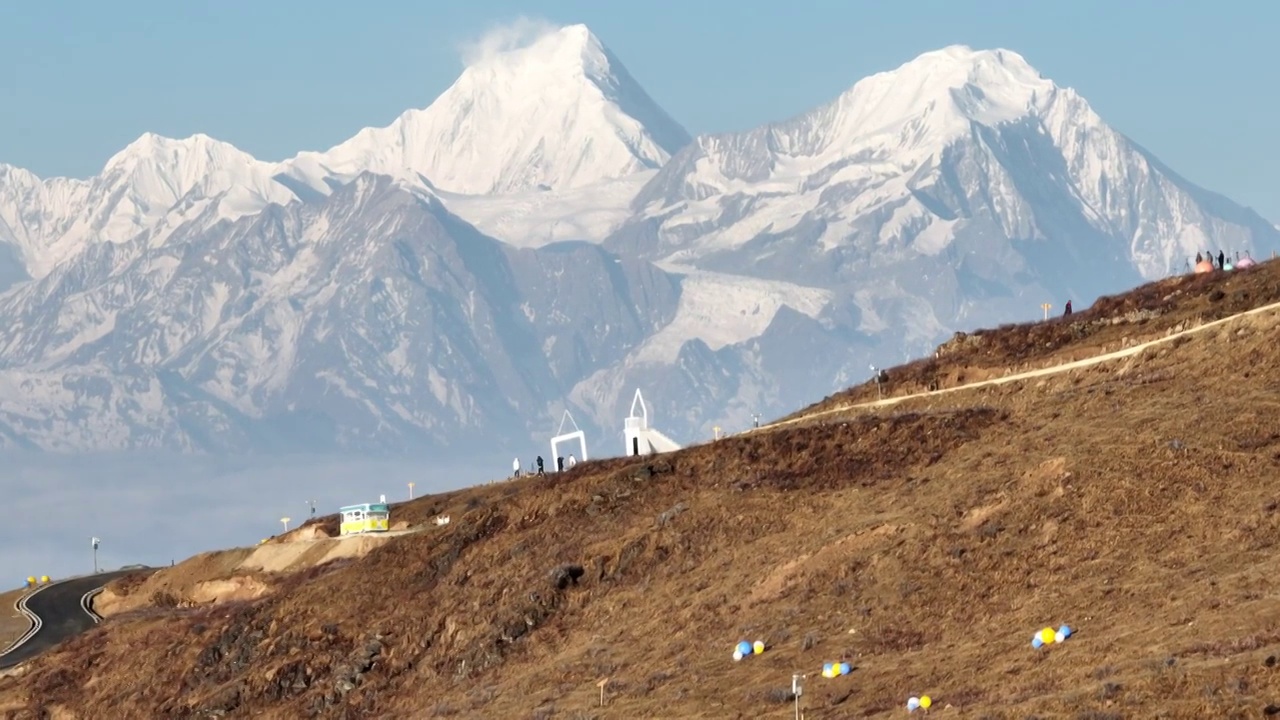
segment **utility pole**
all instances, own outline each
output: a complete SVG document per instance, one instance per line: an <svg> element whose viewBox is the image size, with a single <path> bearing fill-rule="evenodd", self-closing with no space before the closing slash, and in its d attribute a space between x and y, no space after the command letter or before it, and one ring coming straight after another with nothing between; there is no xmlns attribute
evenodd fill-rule
<svg viewBox="0 0 1280 720"><path fill-rule="evenodd" d="M800 699L803 689L803 679L807 676L802 674L793 674L792 691L794 700L795 716L795 720L800 720L801 716L800 705Z"/></svg>
<svg viewBox="0 0 1280 720"><path fill-rule="evenodd" d="M316 514L316 500L308 500L307 503L310 509L310 515L313 519Z"/></svg>
<svg viewBox="0 0 1280 720"><path fill-rule="evenodd" d="M291 521L291 517L282 517L280 521L281 521L284 526L284 530L287 534L288 530L289 522Z"/></svg>
<svg viewBox="0 0 1280 720"><path fill-rule="evenodd" d="M93 571L95 575L98 573L98 568L97 553L100 543L100 539L96 537L91 537L91 543L93 554Z"/></svg>
<svg viewBox="0 0 1280 720"><path fill-rule="evenodd" d="M1048 320L1049 311L1052 306L1050 303L1042 303L1041 307L1043 311L1044 315L1044 320Z"/></svg>

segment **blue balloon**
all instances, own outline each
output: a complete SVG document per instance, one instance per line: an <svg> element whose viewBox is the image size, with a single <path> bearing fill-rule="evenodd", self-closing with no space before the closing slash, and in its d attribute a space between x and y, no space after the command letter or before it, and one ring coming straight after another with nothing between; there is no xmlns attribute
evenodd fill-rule
<svg viewBox="0 0 1280 720"><path fill-rule="evenodd" d="M828 674L832 671L833 667L833 663L825 663L823 667L823 671Z"/></svg>
<svg viewBox="0 0 1280 720"><path fill-rule="evenodd" d="M1057 630L1062 634L1064 638L1072 636L1072 630L1068 625L1064 624Z"/></svg>
<svg viewBox="0 0 1280 720"><path fill-rule="evenodd" d="M1039 649L1043 645L1043 641L1041 639L1038 634L1033 637L1032 644L1033 648Z"/></svg>
<svg viewBox="0 0 1280 720"><path fill-rule="evenodd" d="M739 642L737 646L738 651L742 653L744 656L752 654L752 647L750 643L744 640Z"/></svg>
<svg viewBox="0 0 1280 720"><path fill-rule="evenodd" d="M840 674L848 674L851 670L851 666L847 663L839 663Z"/></svg>

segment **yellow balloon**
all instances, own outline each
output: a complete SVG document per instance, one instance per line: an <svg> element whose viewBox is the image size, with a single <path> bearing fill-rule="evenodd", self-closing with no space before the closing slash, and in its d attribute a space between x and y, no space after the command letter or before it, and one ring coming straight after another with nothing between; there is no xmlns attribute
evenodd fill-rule
<svg viewBox="0 0 1280 720"><path fill-rule="evenodd" d="M765 645L762 641L756 640L753 645L753 653L758 655L764 652L765 648Z"/></svg>
<svg viewBox="0 0 1280 720"><path fill-rule="evenodd" d="M930 697L926 695L919 698L920 707L924 709L928 709L931 705L932 702Z"/></svg>
<svg viewBox="0 0 1280 720"><path fill-rule="evenodd" d="M1041 640L1045 645L1055 642L1055 631L1051 628L1047 627L1042 629L1040 633Z"/></svg>
<svg viewBox="0 0 1280 720"><path fill-rule="evenodd" d="M44 583L48 583L49 581L49 576L45 575L41 577L41 582Z"/></svg>

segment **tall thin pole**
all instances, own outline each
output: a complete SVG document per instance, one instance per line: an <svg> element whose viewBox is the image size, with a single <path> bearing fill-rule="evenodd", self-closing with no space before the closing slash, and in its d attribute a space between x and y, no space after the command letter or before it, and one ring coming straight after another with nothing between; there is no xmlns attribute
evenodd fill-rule
<svg viewBox="0 0 1280 720"><path fill-rule="evenodd" d="M93 555L93 562L94 574L98 573L97 551L100 543L100 539L96 537L91 537L91 543Z"/></svg>

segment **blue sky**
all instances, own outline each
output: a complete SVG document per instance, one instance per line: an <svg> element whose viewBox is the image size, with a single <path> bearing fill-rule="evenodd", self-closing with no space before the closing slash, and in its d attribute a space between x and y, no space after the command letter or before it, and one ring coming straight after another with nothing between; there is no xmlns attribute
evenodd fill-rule
<svg viewBox="0 0 1280 720"><path fill-rule="evenodd" d="M110 155L147 130L179 138L200 131L236 145L265 160L282 159L302 149L326 149L367 125L384 125L408 107L424 107L453 81L461 69L458 47L492 27L522 15L562 24L584 22L612 49L650 94L693 133L741 129L792 115L830 99L867 74L894 67L922 52L953 43L1014 49L1050 78L1079 90L1106 121L1144 145L1184 176L1280 220L1280 145L1274 125L1280 106L1280 66L1269 48L1280 19L1280 6L1267 3L1050 2L946 2L764 1L628 2L470 0L459 2L285 0L210 2L64 0L57 2L8 5L0 30L0 160L46 175L92 176Z"/></svg>

